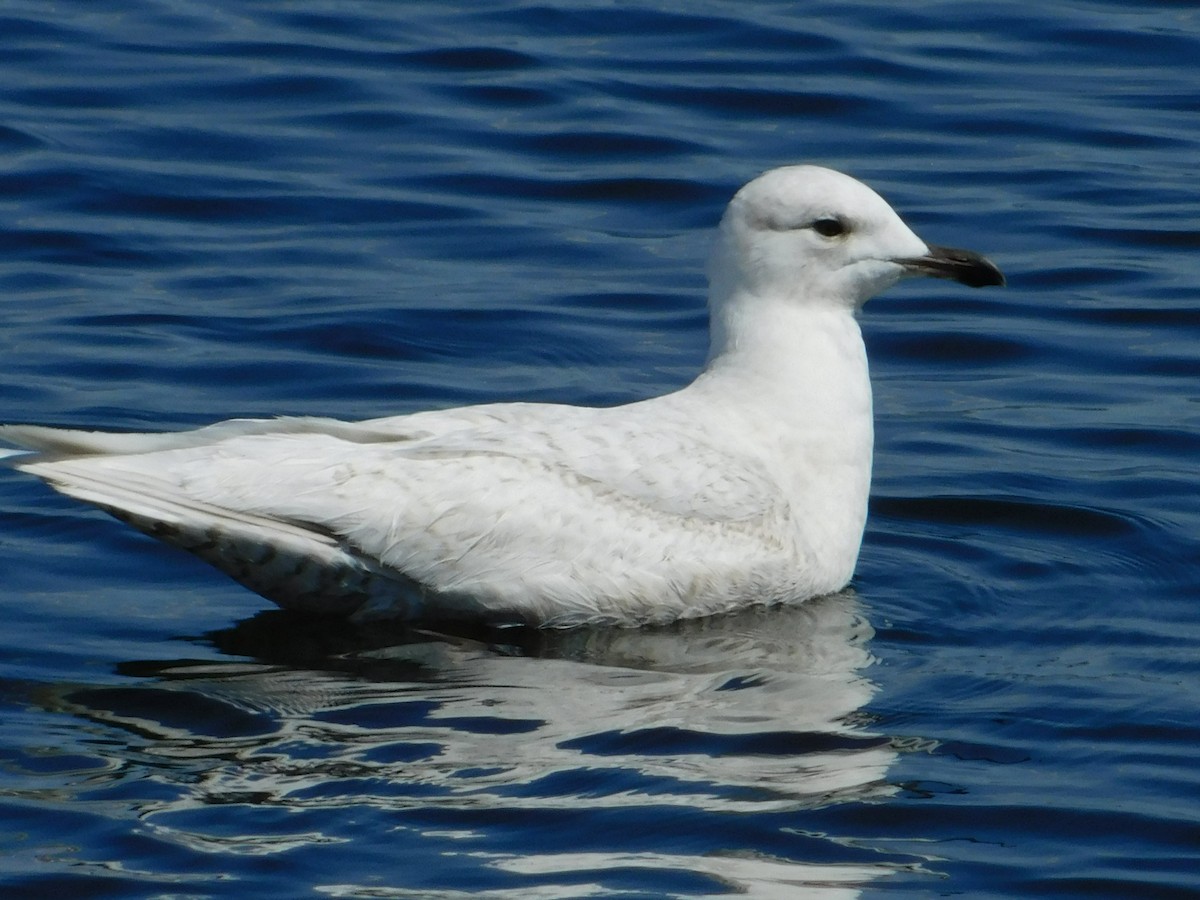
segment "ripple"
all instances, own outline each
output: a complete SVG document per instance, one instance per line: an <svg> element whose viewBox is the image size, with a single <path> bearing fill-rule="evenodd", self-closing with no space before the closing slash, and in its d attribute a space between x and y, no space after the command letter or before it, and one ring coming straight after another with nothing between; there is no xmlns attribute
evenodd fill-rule
<svg viewBox="0 0 1200 900"><path fill-rule="evenodd" d="M539 61L531 55L505 48L490 46L468 47L455 46L428 50L410 52L403 55L403 60L431 70L485 72L533 70L540 66Z"/></svg>
<svg viewBox="0 0 1200 900"><path fill-rule="evenodd" d="M704 357L702 266L713 222L736 185L779 162L819 161L866 177L929 239L986 251L1012 275L1007 291L981 295L914 280L866 307L878 420L875 501L856 579L863 599L658 632L428 636L384 634L266 615L258 599L15 476L0 478L2 812L10 839L0 859L0 893L462 896L872 895L874 888L994 896L1191 896L1196 868L1194 726L1200 559L1195 495L1197 346L1194 78L1200 43L1181 7L888 5L693 7L354 5L80 7L72 12L24 2L3 13L0 272L5 327L0 333L0 418L151 429L284 411L363 418L432 406L521 398L613 403L671 389L689 379Z"/></svg>
<svg viewBox="0 0 1200 900"><path fill-rule="evenodd" d="M1109 539L1129 537L1135 530L1135 524L1125 516L1107 510L1074 506L1056 506L1028 500L990 497L921 497L900 500L881 498L876 501L881 514L914 518L944 524L1010 528L1033 534Z"/></svg>

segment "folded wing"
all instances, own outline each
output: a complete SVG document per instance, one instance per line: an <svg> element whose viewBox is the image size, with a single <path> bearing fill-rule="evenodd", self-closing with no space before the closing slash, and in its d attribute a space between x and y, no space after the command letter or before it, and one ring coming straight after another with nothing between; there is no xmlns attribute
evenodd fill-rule
<svg viewBox="0 0 1200 900"><path fill-rule="evenodd" d="M421 617L475 617L565 623L675 617L729 571L751 571L777 554L779 507L767 475L745 458L730 466L729 453L674 430L670 439L654 437L653 429L634 428L625 435L594 425L607 411L519 404L431 413L356 424L320 419L240 420L181 434L105 434L21 426L0 429L0 438L39 452L11 462L73 497L93 503L148 534L194 553L252 589L286 607ZM676 597L674 608L664 613L664 599Z"/></svg>

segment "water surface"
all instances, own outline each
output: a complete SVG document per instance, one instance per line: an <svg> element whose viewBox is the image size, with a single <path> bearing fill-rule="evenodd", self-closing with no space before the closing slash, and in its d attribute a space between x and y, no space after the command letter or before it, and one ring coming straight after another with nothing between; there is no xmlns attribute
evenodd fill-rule
<svg viewBox="0 0 1200 900"><path fill-rule="evenodd" d="M929 240L986 251L1010 276L1007 291L971 292L942 283L905 283L864 310L879 426L872 514L852 591L801 607L648 630L448 641L381 628L366 631L285 615L215 573L13 473L0 477L0 884L6 897L633 897L754 896L1186 897L1199 895L1200 831L1197 500L1200 204L1196 196L1198 16L1184 5L1082 2L1035 10L1024 4L655 4L13 3L0 13L0 419L91 427L178 429L237 415L316 414L359 418L511 398L610 404L680 387L704 359L703 269L712 227L733 190L765 168L799 160L831 165L869 181Z"/></svg>

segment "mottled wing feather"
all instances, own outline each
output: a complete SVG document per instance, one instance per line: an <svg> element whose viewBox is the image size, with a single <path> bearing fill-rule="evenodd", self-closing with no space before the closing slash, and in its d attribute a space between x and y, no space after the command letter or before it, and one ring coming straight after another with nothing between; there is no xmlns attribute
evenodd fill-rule
<svg viewBox="0 0 1200 900"><path fill-rule="evenodd" d="M655 592L673 587L654 574L668 556L693 561L675 566L681 577L703 577L707 567L743 565L761 550L768 523L781 514L766 473L746 459L736 459L681 430L667 437L650 431L595 427L607 411L520 404L508 407L480 407L351 425L311 419L226 423L201 443L195 435L103 436L27 429L8 438L41 448L49 458L20 465L69 494L92 502L148 533L195 553L251 588L285 605L331 608L416 604L428 593L450 612L508 612L533 618L596 618L598 602L636 593L628 602L652 604ZM89 454L70 459L55 458L70 452Z"/></svg>

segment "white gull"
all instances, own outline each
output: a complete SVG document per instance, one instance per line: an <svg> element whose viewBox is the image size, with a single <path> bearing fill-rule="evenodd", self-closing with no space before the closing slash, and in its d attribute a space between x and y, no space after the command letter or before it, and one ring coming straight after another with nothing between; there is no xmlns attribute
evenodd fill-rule
<svg viewBox="0 0 1200 900"><path fill-rule="evenodd" d="M924 244L874 190L843 174L811 165L770 170L740 189L725 212L709 268L711 348L705 369L689 386L664 396L609 409L524 403L482 405L350 423L320 418L233 420L181 434L117 434L20 425L0 426L0 439L35 453L10 457L9 463L169 544L188 550L283 607L357 616L567 626L589 623L642 624L711 614L756 604L794 602L841 589L853 575L866 517L873 444L872 401L866 355L855 314L864 302L906 275L933 275L977 287L1005 283L998 268L979 254Z"/></svg>

